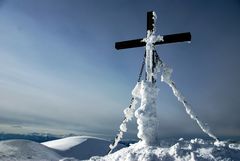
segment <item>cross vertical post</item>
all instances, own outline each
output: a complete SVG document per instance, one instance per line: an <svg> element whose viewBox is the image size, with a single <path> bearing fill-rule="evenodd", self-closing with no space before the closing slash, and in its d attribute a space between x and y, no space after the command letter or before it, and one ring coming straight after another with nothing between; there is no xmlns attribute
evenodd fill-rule
<svg viewBox="0 0 240 161"><path fill-rule="evenodd" d="M155 55L154 49L155 50L154 44L155 34L155 26L156 16L154 12L148 12L147 15L147 37L142 40L145 41L146 45L146 50L145 48L146 56L146 65L147 81L150 82L155 83L156 81L153 75L155 68L156 64Z"/></svg>
<svg viewBox="0 0 240 161"><path fill-rule="evenodd" d="M158 93L158 89L156 83L156 79L157 75L156 66L157 62L155 54L155 45L154 43L158 41L162 41L162 37L160 36L155 36L155 34L156 28L155 30L156 14L153 12L148 12L147 15L147 36L141 41L145 42L145 51L146 55L145 60L146 69L145 67L146 73L146 80L141 82L140 93L141 93L139 99L141 99L141 104L139 108L135 111L135 117L137 118L138 128L138 136L145 144L150 145L154 145L156 144L158 139L157 126L158 122L157 121L157 106L156 102Z"/></svg>

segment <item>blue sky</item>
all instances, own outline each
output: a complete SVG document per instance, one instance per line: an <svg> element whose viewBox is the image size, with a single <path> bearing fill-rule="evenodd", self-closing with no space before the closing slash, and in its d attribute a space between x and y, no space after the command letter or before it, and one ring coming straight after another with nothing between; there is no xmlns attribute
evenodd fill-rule
<svg viewBox="0 0 240 161"><path fill-rule="evenodd" d="M27 127L33 131L39 126L40 132L54 129L68 133L83 133L100 134L113 137L123 117L122 110L127 107L131 96L130 93L136 82L138 72L144 52L144 48L133 49L118 51L114 49L114 43L118 41L144 37L146 33L146 12L153 10L158 14L157 31L160 35L183 32L192 32L192 44L184 43L158 46L157 51L165 62L174 69L173 77L178 87L186 97L202 120L209 123L216 135L240 136L240 128L239 107L240 101L239 97L240 67L239 61L240 11L240 2L236 0L227 1L219 0L210 1L184 0L156 1L132 0L106 1L48 0L35 1L31 0L0 0L0 111L1 131L7 132L12 125L21 125L22 129L14 129L17 133ZM169 136L196 135L202 134L197 125L188 118L181 104L177 102L170 89L164 84L159 84L160 90L158 104L158 112L160 120L160 129L159 134L163 137ZM131 123L128 137L134 137L136 132L136 125Z"/></svg>

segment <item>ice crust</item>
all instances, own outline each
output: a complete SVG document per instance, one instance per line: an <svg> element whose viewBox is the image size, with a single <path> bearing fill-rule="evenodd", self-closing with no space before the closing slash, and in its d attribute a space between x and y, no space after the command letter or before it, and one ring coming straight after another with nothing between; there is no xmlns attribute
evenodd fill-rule
<svg viewBox="0 0 240 161"><path fill-rule="evenodd" d="M156 112L157 106L156 102L158 94L158 89L156 85L149 82L142 81L141 84L140 95L139 99L141 99L141 104L139 108L135 111L135 116L137 119L138 129L138 133L137 135L139 139L143 141L146 145L152 145L156 144L158 138L157 137L157 127L158 123L157 116L157 110Z"/></svg>

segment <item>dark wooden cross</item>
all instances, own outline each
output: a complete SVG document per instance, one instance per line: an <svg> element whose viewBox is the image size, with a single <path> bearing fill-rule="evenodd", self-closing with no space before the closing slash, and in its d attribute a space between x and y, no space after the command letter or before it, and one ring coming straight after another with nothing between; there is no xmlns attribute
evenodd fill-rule
<svg viewBox="0 0 240 161"><path fill-rule="evenodd" d="M147 36L146 38L131 40L126 41L118 42L115 43L115 47L117 50L131 48L147 46L146 47L145 57L147 54L147 59L145 59L146 69L146 81L150 82L155 83L156 81L154 77L154 73L157 62L157 56L155 48L155 45L165 44L188 41L189 43L191 40L191 36L190 32L173 34L169 35L157 36L155 34L156 26L155 28L156 14L152 11L147 13ZM149 49L150 47L150 50L146 50Z"/></svg>
<svg viewBox="0 0 240 161"><path fill-rule="evenodd" d="M190 32L185 32L187 33L180 33L168 35L163 35L163 40L165 41L160 41L155 43L155 45L166 44L172 43L183 42L185 41L190 42L191 40L191 36ZM146 43L142 41L144 39L142 38L143 39L138 39L125 41L117 42L115 43L115 47L117 50L122 49L133 48L138 47L142 47L146 45ZM154 13L155 12L151 11L147 13L147 31L153 31L154 27Z"/></svg>

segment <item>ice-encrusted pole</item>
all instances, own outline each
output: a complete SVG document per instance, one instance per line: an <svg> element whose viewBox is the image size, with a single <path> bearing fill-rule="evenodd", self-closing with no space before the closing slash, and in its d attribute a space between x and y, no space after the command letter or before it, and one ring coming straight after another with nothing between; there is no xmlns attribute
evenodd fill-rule
<svg viewBox="0 0 240 161"><path fill-rule="evenodd" d="M143 141L146 145L153 145L157 143L157 129L158 124L157 117L157 106L156 102L158 94L158 89L156 83L157 73L160 71L156 68L158 60L157 62L156 56L154 51L155 49L154 44L158 41L163 41L163 38L160 36L155 36L155 27L156 15L153 11L152 22L153 22L152 26L152 29L147 30L147 37L142 40L142 41L146 43L146 56L145 60L146 68L146 80L141 82L141 86L140 89L139 94L135 96L141 99L141 104L139 108L135 111L135 116L137 119L138 129L138 133L137 135L139 139Z"/></svg>

